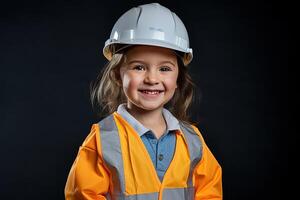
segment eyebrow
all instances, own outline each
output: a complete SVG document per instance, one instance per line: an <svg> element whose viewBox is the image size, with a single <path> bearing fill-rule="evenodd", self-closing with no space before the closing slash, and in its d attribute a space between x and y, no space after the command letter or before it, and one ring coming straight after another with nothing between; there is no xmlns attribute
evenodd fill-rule
<svg viewBox="0 0 300 200"><path fill-rule="evenodd" d="M146 65L148 64L142 60L133 60L129 62L128 63L128 64L137 63L142 63ZM158 65L167 64L167 63L173 65L171 66L176 66L175 63L174 63L170 61L163 61L159 63L158 64Z"/></svg>

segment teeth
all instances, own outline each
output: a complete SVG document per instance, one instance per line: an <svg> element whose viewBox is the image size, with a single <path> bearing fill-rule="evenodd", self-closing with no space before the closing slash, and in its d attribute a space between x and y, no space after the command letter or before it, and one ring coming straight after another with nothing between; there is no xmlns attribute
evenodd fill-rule
<svg viewBox="0 0 300 200"><path fill-rule="evenodd" d="M142 92L147 94L156 95L154 94L159 94L159 91L154 91L144 90Z"/></svg>

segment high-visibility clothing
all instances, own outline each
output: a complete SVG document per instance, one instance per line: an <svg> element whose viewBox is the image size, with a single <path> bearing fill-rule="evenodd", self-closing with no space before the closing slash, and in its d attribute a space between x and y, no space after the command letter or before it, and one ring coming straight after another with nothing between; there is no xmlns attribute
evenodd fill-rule
<svg viewBox="0 0 300 200"><path fill-rule="evenodd" d="M176 131L176 147L173 159L162 181L160 181L147 151L141 139L129 123L122 118L119 114L115 112L98 123L93 125L90 133L80 148L77 157L72 166L65 188L65 196L67 200L79 199L96 200L100 199L133 200L190 200L194 199L199 200L222 200L222 178L220 166L206 145L198 129L194 126L181 125L181 131Z"/></svg>

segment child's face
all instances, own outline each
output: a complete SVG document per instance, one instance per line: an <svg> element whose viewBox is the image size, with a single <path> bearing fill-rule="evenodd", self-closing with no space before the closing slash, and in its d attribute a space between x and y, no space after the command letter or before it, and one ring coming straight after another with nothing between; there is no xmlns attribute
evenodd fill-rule
<svg viewBox="0 0 300 200"><path fill-rule="evenodd" d="M128 50L125 56L124 62L120 69L120 74L124 93L128 99L128 108L136 108L150 111L162 109L165 104L172 98L177 87L177 78L179 73L176 54L171 50L165 48L150 46L134 46Z"/></svg>

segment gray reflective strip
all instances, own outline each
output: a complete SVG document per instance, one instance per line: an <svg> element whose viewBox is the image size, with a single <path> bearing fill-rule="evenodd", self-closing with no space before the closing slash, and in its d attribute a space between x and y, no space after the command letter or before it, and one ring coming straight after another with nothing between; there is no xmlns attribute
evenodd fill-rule
<svg viewBox="0 0 300 200"><path fill-rule="evenodd" d="M202 143L199 136L194 130L191 126L186 125L182 123L180 123L181 128L184 134L188 144L188 148L190 156L191 163L190 164L190 171L187 185L189 186L187 187L193 187L192 179L194 170L197 164L198 164L202 157L202 147L203 149Z"/></svg>
<svg viewBox="0 0 300 200"><path fill-rule="evenodd" d="M163 194L163 200L194 200L194 188L192 187L188 187L190 188L184 188L168 189L164 189Z"/></svg>
<svg viewBox="0 0 300 200"><path fill-rule="evenodd" d="M158 199L158 193L153 193L133 195L125 195L125 180L123 162L121 148L119 135L118 131L113 115L110 115L104 119L99 122L100 132L100 138L102 149L102 154L106 165L109 169L112 175L112 177L114 188L113 194L107 194L106 197L107 199L122 200L154 200Z"/></svg>
<svg viewBox="0 0 300 200"><path fill-rule="evenodd" d="M107 167L108 167L112 175L112 179L114 187L113 197L114 196L125 192L125 185L124 170L122 156L120 141L118 130L116 125L114 119L113 115L110 115L99 122L100 132L100 138L102 149L103 158Z"/></svg>
<svg viewBox="0 0 300 200"><path fill-rule="evenodd" d="M106 196L106 200L111 200L110 194L106 194L105 198Z"/></svg>

